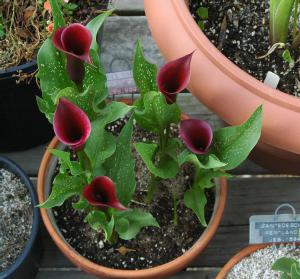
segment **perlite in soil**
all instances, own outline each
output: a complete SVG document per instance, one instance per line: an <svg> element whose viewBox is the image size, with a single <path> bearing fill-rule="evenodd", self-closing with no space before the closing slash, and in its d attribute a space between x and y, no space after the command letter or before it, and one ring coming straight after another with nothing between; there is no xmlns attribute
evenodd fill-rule
<svg viewBox="0 0 300 279"><path fill-rule="evenodd" d="M28 190L18 177L4 169L0 169L0 272L2 272L15 262L17 258L22 252L31 233L33 218L33 211L30 194Z"/></svg>
<svg viewBox="0 0 300 279"><path fill-rule="evenodd" d="M246 258L242 260L234 266L225 279L280 279L282 274L281 272L276 271L272 270L272 265L279 259L283 257L292 258L299 261L300 259L300 248L296 247L296 248L292 245L282 245L278 246L269 246L263 249L256 251Z"/></svg>

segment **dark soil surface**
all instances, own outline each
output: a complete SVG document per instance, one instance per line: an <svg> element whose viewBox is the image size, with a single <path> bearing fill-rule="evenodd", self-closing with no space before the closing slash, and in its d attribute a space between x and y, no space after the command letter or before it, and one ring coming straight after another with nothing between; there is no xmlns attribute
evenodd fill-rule
<svg viewBox="0 0 300 279"><path fill-rule="evenodd" d="M33 213L30 194L28 190L19 179L15 175L8 171L0 168L0 247L0 273L5 270L15 262L17 258L22 252L31 233L33 218Z"/></svg>
<svg viewBox="0 0 300 279"><path fill-rule="evenodd" d="M171 180L167 180L159 184L158 190L153 203L149 205L144 204L144 199L150 176L146 167L137 154L135 154L136 160L136 172L137 188L135 196L130 206L143 209L152 213L160 225L160 228L149 227L142 229L135 239L129 241L119 240L117 244L113 246L103 242L103 235L91 229L87 224L83 222L85 215L73 209L71 204L77 199L70 199L65 202L63 206L54 208L53 211L57 224L68 243L77 251L85 257L96 263L109 267L123 269L141 269L156 266L167 262L176 258L192 247L204 230L200 224L195 214L189 209L184 206L182 202L178 205L178 211L179 223L176 228L172 223L173 214L172 207L172 197L169 190L170 187L176 187L177 191L182 195L184 190L192 184L193 168L189 165L184 166L182 170L177 177ZM208 203L206 207L206 220L209 221L212 215L215 198L214 189L207 190L207 194ZM147 134L140 129L135 128L134 136L135 140L144 141L156 141L155 136ZM120 125L123 125L122 121L117 121L116 125L113 125L107 129L118 135ZM125 255L120 254L117 250L121 247L125 247L132 250ZM173 135L178 133L177 128L173 128Z"/></svg>
<svg viewBox="0 0 300 279"><path fill-rule="evenodd" d="M98 15L100 11L105 10L106 10L109 2L109 0L71 0L70 2L78 5L78 7L74 13L73 17L73 21L75 22L79 22L86 23Z"/></svg>
<svg viewBox="0 0 300 279"><path fill-rule="evenodd" d="M259 80L263 82L268 71L272 71L280 76L280 82L278 88L282 91L296 96L300 96L300 89L298 88L296 79L299 79L299 64L296 64L294 68L290 68L288 63L281 58L282 51L278 50L269 56L263 59L256 58L267 53L271 46L269 42L269 1L263 0L192 0L190 6L192 13L197 21L196 11L198 7L208 7L209 11L209 18L205 25L204 32L214 45L227 57L241 68ZM299 58L300 54L299 49L291 53L295 61Z"/></svg>

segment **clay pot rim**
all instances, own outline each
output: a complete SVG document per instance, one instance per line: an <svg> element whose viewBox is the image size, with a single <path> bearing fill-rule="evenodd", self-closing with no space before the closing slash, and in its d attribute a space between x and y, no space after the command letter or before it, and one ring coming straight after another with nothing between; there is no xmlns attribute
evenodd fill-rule
<svg viewBox="0 0 300 279"><path fill-rule="evenodd" d="M217 229L221 220L225 207L227 195L227 180L223 177L220 181L220 194L218 204L215 202L215 211L211 219L207 228L196 243L186 252L181 256L165 264L151 268L138 270L124 270L105 267L92 262L80 255L63 240L56 231L51 222L46 209L41 208L40 210L43 221L51 237L62 252L66 256L76 265L90 274L105 276L107 278L159 278L183 269L186 265L196 258L205 248L211 240ZM44 202L44 183L46 174L46 170L52 155L47 149L41 161L41 164L39 170L37 183L38 199L40 203ZM55 148L59 141L55 136L50 143L48 148Z"/></svg>
<svg viewBox="0 0 300 279"><path fill-rule="evenodd" d="M209 59L214 65L231 78L238 83L249 90L254 94L268 101L279 105L296 112L300 112L300 100L293 96L278 90L272 88L264 84L241 69L232 62L215 47L199 28L191 14L184 0L179 1L177 0L169 0L186 31L198 47ZM196 51L194 55L200 55Z"/></svg>

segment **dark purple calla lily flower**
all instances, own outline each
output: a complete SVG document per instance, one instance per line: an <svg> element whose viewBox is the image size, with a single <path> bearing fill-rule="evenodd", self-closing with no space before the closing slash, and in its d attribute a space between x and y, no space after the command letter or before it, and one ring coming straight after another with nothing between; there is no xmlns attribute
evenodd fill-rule
<svg viewBox="0 0 300 279"><path fill-rule="evenodd" d="M192 56L194 52L175 60L169 62L164 65L160 70L157 77L157 82L159 90L164 94L168 103L170 104L175 102L177 97L177 93L181 92L182 90L186 88L189 82L191 74L190 67Z"/></svg>
<svg viewBox="0 0 300 279"><path fill-rule="evenodd" d="M89 29L82 25L77 23L73 23L66 27L62 27L58 29L54 32L52 40L55 47L67 55L67 72L71 80L80 85L84 76L84 66L83 62L89 63L90 65L91 61L89 54L90 47L92 42L92 35Z"/></svg>
<svg viewBox="0 0 300 279"><path fill-rule="evenodd" d="M187 119L181 121L179 130L180 136L184 143L193 153L198 154L205 154L208 150L212 142L213 136L213 132L211 126L206 122L199 119Z"/></svg>
<svg viewBox="0 0 300 279"><path fill-rule="evenodd" d="M72 149L77 150L81 149L87 140L91 132L91 124L89 119L85 112L71 102L64 98L61 98L55 111L53 123L54 131L58 139L63 143L71 147Z"/></svg>
<svg viewBox="0 0 300 279"><path fill-rule="evenodd" d="M114 208L118 210L127 210L127 208L121 204L118 200L116 195L114 182L108 177L106 176L99 176L94 179L89 185L86 185L83 191L83 195L91 205L99 207L102 209L104 209L108 207Z"/></svg>

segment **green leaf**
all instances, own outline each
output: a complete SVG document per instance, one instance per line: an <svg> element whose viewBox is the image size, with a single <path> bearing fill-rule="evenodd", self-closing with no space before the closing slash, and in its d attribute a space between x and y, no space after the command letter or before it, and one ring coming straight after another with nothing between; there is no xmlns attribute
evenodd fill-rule
<svg viewBox="0 0 300 279"><path fill-rule="evenodd" d="M289 50L287 49L286 48L282 54L282 59L283 57L284 61L288 63L291 68L294 67L295 63L294 59L293 59Z"/></svg>
<svg viewBox="0 0 300 279"><path fill-rule="evenodd" d="M76 88L70 87L68 87L61 90L57 94L53 96L53 103L57 103L59 99L63 97L66 98L73 103L79 107L87 114L88 118L92 121L96 119L99 113L99 107L100 103L105 99L100 98L99 100L99 96L97 96L98 92L94 87L88 88L82 93L80 93Z"/></svg>
<svg viewBox="0 0 300 279"><path fill-rule="evenodd" d="M105 171L104 171L102 166L106 159L113 155L116 149L116 142L114 136L110 133L105 130L106 123L102 119L98 119L91 123L92 128L90 136L85 145L84 150L90 161L92 169L93 176L105 175Z"/></svg>
<svg viewBox="0 0 300 279"><path fill-rule="evenodd" d="M109 10L102 13L93 19L87 24L87 28L91 31L92 35L92 40L91 49L95 50L97 54L99 51L99 46L97 40L97 35L99 30L104 22L106 18L112 14L113 10Z"/></svg>
<svg viewBox="0 0 300 279"><path fill-rule="evenodd" d="M65 25L65 23L62 12L61 11L59 3L58 4L57 0L50 0L51 12L53 16L54 28L54 30L56 30L61 27L64 27Z"/></svg>
<svg viewBox="0 0 300 279"><path fill-rule="evenodd" d="M156 151L158 147L157 144L147 143L137 143L136 142L135 147L137 151L146 165L150 172L156 176L165 179L172 178L176 176L179 170L179 166L177 162L172 157L168 156L165 157L161 159L157 167L152 161L155 155Z"/></svg>
<svg viewBox="0 0 300 279"><path fill-rule="evenodd" d="M91 228L97 231L103 230L105 235L105 241L109 240L111 237L113 232L114 224L114 217L111 218L110 222L108 222L104 212L98 210L94 210L90 212L89 213L85 218L85 220L91 227Z"/></svg>
<svg viewBox="0 0 300 279"><path fill-rule="evenodd" d="M198 169L206 169L221 168L227 165L226 164L226 163L221 162L214 154L204 155L197 156L189 151L190 150L185 149L178 157L179 164L180 166L187 162L193 163Z"/></svg>
<svg viewBox="0 0 300 279"><path fill-rule="evenodd" d="M272 44L279 43L286 43L286 41L288 36L289 26L291 15L294 3L294 0L270 0L270 36Z"/></svg>
<svg viewBox="0 0 300 279"><path fill-rule="evenodd" d="M79 211L80 210L84 210L88 208L90 206L88 202L85 198L81 197L78 202L72 203L72 206L74 209Z"/></svg>
<svg viewBox="0 0 300 279"><path fill-rule="evenodd" d="M202 20L198 20L197 23L199 27L201 30L205 30L205 22Z"/></svg>
<svg viewBox="0 0 300 279"><path fill-rule="evenodd" d="M60 150L52 149L47 149L51 152L50 153L59 158L61 167L62 166L65 166L65 169L70 171L72 175L76 176L81 174L84 173L84 169L83 171L82 169L79 162L75 161L71 161L71 156L70 152L68 152Z"/></svg>
<svg viewBox="0 0 300 279"><path fill-rule="evenodd" d="M280 271L286 273L290 273L292 265L299 262L291 258L288 258L284 257L279 259L273 264L272 269L273 270Z"/></svg>
<svg viewBox="0 0 300 279"><path fill-rule="evenodd" d="M247 121L241 125L237 126L228 127L220 129L214 132L213 142L210 154L215 154L220 161L228 164L224 168L225 170L229 170L233 169L242 163L248 156L251 151L259 140L261 134L262 120L262 106L259 106Z"/></svg>
<svg viewBox="0 0 300 279"><path fill-rule="evenodd" d="M300 279L300 275L299 264L298 262L296 263L295 263L292 265L290 273L291 273L291 279Z"/></svg>
<svg viewBox="0 0 300 279"><path fill-rule="evenodd" d="M66 174L58 174L54 180L53 185L52 191L50 195L47 200L43 203L39 205L39 207L44 208L51 208L57 206L61 206L64 202L67 199L72 196L77 195L81 195L83 189L85 185L85 180L80 176L70 176Z"/></svg>
<svg viewBox="0 0 300 279"><path fill-rule="evenodd" d="M205 218L205 208L207 201L204 189L197 187L193 187L185 192L184 197L184 202L185 206L193 210L193 211L197 216L201 224L206 228L207 224Z"/></svg>
<svg viewBox="0 0 300 279"><path fill-rule="evenodd" d="M102 165L105 161L105 160L113 155L116 149L116 144L114 136L110 133L105 130L106 125L117 120L118 119L124 117L133 108L125 104L117 102L113 102L108 105L100 112L102 116L96 120L92 122L92 130L90 136L85 145L85 151L90 160L92 166L93 172L93 176L104 175L105 173Z"/></svg>
<svg viewBox="0 0 300 279"><path fill-rule="evenodd" d="M83 81L83 89L86 90L89 88L93 89L96 93L95 98L98 102L98 103L105 99L107 99L106 98L108 94L107 83L106 74L103 66L100 62L100 54L95 51L96 50L91 49L90 52L90 56L93 64L89 64L85 63L84 65L85 69L85 73Z"/></svg>
<svg viewBox="0 0 300 279"><path fill-rule="evenodd" d="M169 138L166 146L165 153L170 156L173 160L178 161L178 156L177 158L178 150L179 152L181 145L182 147L182 142L177 138Z"/></svg>
<svg viewBox="0 0 300 279"><path fill-rule="evenodd" d="M134 107L126 105L125 103L119 102L112 102L112 103L106 106L101 112L101 116L103 117L103 121L107 124L115 121L126 116Z"/></svg>
<svg viewBox="0 0 300 279"><path fill-rule="evenodd" d="M225 170L219 169L201 169L197 178L197 187L199 187L203 189L206 188L210 188L215 186L215 184L214 179L220 177L227 178L232 176L224 171Z"/></svg>
<svg viewBox="0 0 300 279"><path fill-rule="evenodd" d="M116 186L116 190L117 196L121 203L126 206L131 200L136 187L135 174L135 162L134 158L132 154L132 148L131 144L133 125L133 117L131 117L122 130L116 141L116 151L113 156L108 159L105 164L106 173L114 182Z"/></svg>
<svg viewBox="0 0 300 279"><path fill-rule="evenodd" d="M38 96L36 96L36 99L38 107L40 111L40 112L44 113L49 122L53 122L52 121L54 115L52 111L53 111L53 106L50 105L44 100Z"/></svg>
<svg viewBox="0 0 300 279"><path fill-rule="evenodd" d="M60 53L54 46L50 37L43 44L39 50L37 57L38 68L38 72L37 77L39 79L40 85L42 92L43 102L40 98L38 101L39 107L49 120L52 123L53 113L56 107L53 101L53 95L58 94L59 91L67 87L71 87L76 88L75 84L68 78L65 67L66 67L66 60L64 54Z"/></svg>
<svg viewBox="0 0 300 279"><path fill-rule="evenodd" d="M180 120L180 110L177 104L175 103L171 105L166 102L164 95L159 92L148 92L144 97L144 110L135 110L135 118L139 125L145 129L159 134L163 130L172 123L178 124Z"/></svg>
<svg viewBox="0 0 300 279"><path fill-rule="evenodd" d="M158 91L158 90L156 82L157 70L158 72L157 66L147 61L144 56L140 41L138 40L136 44L136 48L133 63L133 77L138 88L142 96L146 93L150 91Z"/></svg>
<svg viewBox="0 0 300 279"><path fill-rule="evenodd" d="M127 232L130 228L129 229L130 224L128 220L127 219L122 217L123 218L118 219L116 224L117 230L118 233L121 234L126 234Z"/></svg>
<svg viewBox="0 0 300 279"><path fill-rule="evenodd" d="M196 11L196 13L199 17L200 19L204 20L208 19L208 8L206 7L199 7Z"/></svg>
<svg viewBox="0 0 300 279"><path fill-rule="evenodd" d="M121 239L128 240L129 240L135 237L143 227L153 226L158 227L159 227L159 225L156 220L150 213L144 212L139 209L132 209L134 210L123 211L119 211L115 213L115 229L118 233Z"/></svg>

